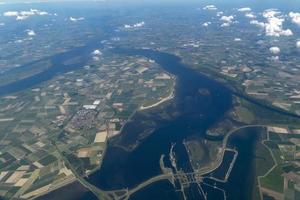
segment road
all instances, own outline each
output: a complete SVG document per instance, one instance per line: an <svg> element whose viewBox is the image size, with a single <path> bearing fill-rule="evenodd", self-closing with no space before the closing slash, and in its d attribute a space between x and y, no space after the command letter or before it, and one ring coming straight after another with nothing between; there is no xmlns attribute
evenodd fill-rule
<svg viewBox="0 0 300 200"><path fill-rule="evenodd" d="M68 160L62 153L56 145L54 141L53 144L54 145L67 166L72 172L76 178L81 184L92 192L98 199L103 200L127 200L131 197L130 196L142 189L156 182L164 180L168 180L171 182L175 179L180 177L184 174L175 174L171 173L163 174L153 177L131 189L126 189L107 191L102 190L91 184L87 181L79 174L78 174L76 170ZM219 160L214 167L204 172L199 172L187 173L184 175L196 177L197 176L201 176L205 173L207 173L214 170L218 167L219 167L222 162L228 139L230 135L242 129L247 128L256 127L260 127L264 128L268 126L265 125L246 125L237 128L229 132L226 136L223 142L223 150L222 155Z"/></svg>
<svg viewBox="0 0 300 200"><path fill-rule="evenodd" d="M100 189L92 184L91 184L82 177L73 166L69 161L62 153L55 143L56 142L52 142L55 147L59 153L61 158L65 163L66 165L72 172L76 178L82 185L88 189L100 200L111 200L112 198L104 191Z"/></svg>
<svg viewBox="0 0 300 200"><path fill-rule="evenodd" d="M133 194L139 190L141 190L143 188L148 187L146 186L153 184L151 183L157 182L163 180L169 180L173 178L173 174L171 173L167 174L162 174L149 179L149 180L146 181L140 184L134 188L128 191L128 194L129 196Z"/></svg>

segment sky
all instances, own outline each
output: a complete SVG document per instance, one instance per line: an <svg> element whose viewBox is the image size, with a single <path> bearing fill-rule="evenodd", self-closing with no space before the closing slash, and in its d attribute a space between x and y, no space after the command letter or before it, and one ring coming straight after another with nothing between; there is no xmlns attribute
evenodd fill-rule
<svg viewBox="0 0 300 200"><path fill-rule="evenodd" d="M139 4L152 2L150 3L161 3L159 4L166 3L179 3L177 2L184 3L188 3L209 4L256 4L258 5L262 3L265 4L269 4L271 5L275 3L277 4L288 5L300 5L300 0L249 0L0 0L0 4L3 3L26 3L31 2L29 3L38 2L69 2L80 1L84 2L89 1L104 1L122 3L137 3Z"/></svg>
<svg viewBox="0 0 300 200"><path fill-rule="evenodd" d="M45 2L70 2L79 1L83 2L90 1L106 1L110 2L125 3L142 3L146 2L161 3L167 3L184 2L182 3L195 2L195 3L198 2L199 4L199 1L195 0L162 0L164 1L158 0L0 0L0 4L1 2L4 3L24 3Z"/></svg>

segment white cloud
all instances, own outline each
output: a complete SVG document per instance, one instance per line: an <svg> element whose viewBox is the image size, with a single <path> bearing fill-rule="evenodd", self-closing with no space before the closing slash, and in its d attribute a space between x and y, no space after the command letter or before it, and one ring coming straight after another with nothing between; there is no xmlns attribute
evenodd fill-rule
<svg viewBox="0 0 300 200"><path fill-rule="evenodd" d="M219 17L223 15L223 12L221 11L219 12L217 12L216 16Z"/></svg>
<svg viewBox="0 0 300 200"><path fill-rule="evenodd" d="M293 35L293 32L289 29L284 30L283 27L283 23L285 20L283 16L282 16L280 12L274 9L268 9L263 12L263 17L267 19L267 23L265 23L265 31L267 36L273 36L277 37L284 36L289 36Z"/></svg>
<svg viewBox="0 0 300 200"><path fill-rule="evenodd" d="M232 24L226 22L224 23L223 24L222 22L221 27L228 27Z"/></svg>
<svg viewBox="0 0 300 200"><path fill-rule="evenodd" d="M20 21L23 20L27 19L29 16L25 16L19 15L16 17L16 20Z"/></svg>
<svg viewBox="0 0 300 200"><path fill-rule="evenodd" d="M239 8L238 11L241 12L245 13L245 17L252 19L257 17L251 12L253 10L249 7L242 7L244 8Z"/></svg>
<svg viewBox="0 0 300 200"><path fill-rule="evenodd" d="M4 12L3 15L4 16L9 17L16 16L14 17L18 16L18 12L14 11L6 11L8 12Z"/></svg>
<svg viewBox="0 0 300 200"><path fill-rule="evenodd" d="M298 25L300 25L300 13L290 12L289 15L290 19L291 17L292 22Z"/></svg>
<svg viewBox="0 0 300 200"><path fill-rule="evenodd" d="M125 23L124 28L128 29L131 28L131 25L126 24Z"/></svg>
<svg viewBox="0 0 300 200"><path fill-rule="evenodd" d="M5 26L5 23L1 22L0 25L1 26Z"/></svg>
<svg viewBox="0 0 300 200"><path fill-rule="evenodd" d="M276 62L279 60L279 56L271 56L270 60Z"/></svg>
<svg viewBox="0 0 300 200"><path fill-rule="evenodd" d="M126 24L124 26L125 29L138 28L145 26L145 22L143 21L141 22L139 22L132 25Z"/></svg>
<svg viewBox="0 0 300 200"><path fill-rule="evenodd" d="M224 22L223 23L221 26L222 27L227 27L234 23L233 20L234 20L234 16L230 15L231 16L223 16L219 19Z"/></svg>
<svg viewBox="0 0 300 200"><path fill-rule="evenodd" d="M300 48L300 41L297 41L296 43L296 47L299 48Z"/></svg>
<svg viewBox="0 0 300 200"><path fill-rule="evenodd" d="M3 13L3 16L8 17L16 17L16 20L24 20L30 17L31 16L38 15L40 16L49 15L48 12L44 11L42 11L35 9L31 9L27 11L23 11L17 12L19 11L8 11Z"/></svg>
<svg viewBox="0 0 300 200"><path fill-rule="evenodd" d="M216 6L214 5L207 5L203 7L203 10L217 10Z"/></svg>
<svg viewBox="0 0 300 200"><path fill-rule="evenodd" d="M99 57L95 56L93 58L94 61L99 61L101 59Z"/></svg>
<svg viewBox="0 0 300 200"><path fill-rule="evenodd" d="M28 36L35 36L37 34L32 30L26 30Z"/></svg>
<svg viewBox="0 0 300 200"><path fill-rule="evenodd" d="M20 40L16 40L15 43L23 43L23 40L19 39Z"/></svg>
<svg viewBox="0 0 300 200"><path fill-rule="evenodd" d="M287 30L283 30L281 33L281 35L286 36L292 36L293 34L293 32L289 29L285 29Z"/></svg>
<svg viewBox="0 0 300 200"><path fill-rule="evenodd" d="M48 12L43 11L39 11L39 13L38 14L42 16L47 15L48 15Z"/></svg>
<svg viewBox="0 0 300 200"><path fill-rule="evenodd" d="M250 23L251 24L255 25L260 28L265 28L265 23L257 21L258 20L251 20Z"/></svg>
<svg viewBox="0 0 300 200"><path fill-rule="evenodd" d="M98 56L102 55L102 52L99 50L97 49L93 51L92 54L93 55Z"/></svg>
<svg viewBox="0 0 300 200"><path fill-rule="evenodd" d="M247 7L242 8L238 9L239 12L250 12L251 10L251 8Z"/></svg>
<svg viewBox="0 0 300 200"><path fill-rule="evenodd" d="M234 41L238 42L243 40L240 38L234 38Z"/></svg>
<svg viewBox="0 0 300 200"><path fill-rule="evenodd" d="M281 14L281 12L280 12L275 9L268 9L263 12L263 17L268 18L266 19L271 18L277 16Z"/></svg>
<svg viewBox="0 0 300 200"><path fill-rule="evenodd" d="M91 54L94 56L92 58L94 62L95 60L96 62L99 61L102 54L102 52L98 49L94 50Z"/></svg>
<svg viewBox="0 0 300 200"><path fill-rule="evenodd" d="M145 23L144 21L137 23L133 25L134 28L141 27L142 27L146 24Z"/></svg>
<svg viewBox="0 0 300 200"><path fill-rule="evenodd" d="M201 25L204 27L206 27L210 25L212 23L210 22L206 22Z"/></svg>
<svg viewBox="0 0 300 200"><path fill-rule="evenodd" d="M223 16L219 19L222 21L226 22L231 23L234 18L231 14L230 16Z"/></svg>
<svg viewBox="0 0 300 200"><path fill-rule="evenodd" d="M84 17L75 18L73 17L69 17L69 20L73 22L81 21L85 19Z"/></svg>
<svg viewBox="0 0 300 200"><path fill-rule="evenodd" d="M252 19L257 17L252 13L247 13L246 12L245 17Z"/></svg>
<svg viewBox="0 0 300 200"><path fill-rule="evenodd" d="M272 54L279 54L280 52L280 48L275 46L274 47L270 47L269 50Z"/></svg>
<svg viewBox="0 0 300 200"><path fill-rule="evenodd" d="M24 16L31 16L35 15L35 10L30 9L32 10L28 11L23 11L19 12L19 15Z"/></svg>

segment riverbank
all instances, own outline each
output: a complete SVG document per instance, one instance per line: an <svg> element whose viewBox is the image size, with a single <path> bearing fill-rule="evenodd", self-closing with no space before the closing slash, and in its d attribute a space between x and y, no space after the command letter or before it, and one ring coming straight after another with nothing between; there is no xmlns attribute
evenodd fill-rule
<svg viewBox="0 0 300 200"><path fill-rule="evenodd" d="M150 109L160 105L168 101L172 100L175 96L176 79L177 78L172 78L175 80L173 80L173 84L171 88L170 87L170 91L169 95L163 98L162 98L157 102L151 105L147 106L142 105L139 109L139 111L142 111Z"/></svg>
<svg viewBox="0 0 300 200"><path fill-rule="evenodd" d="M223 84L227 89L231 90L234 95L238 97L248 101L251 103L261 106L266 109L271 110L279 114L281 114L285 115L289 117L300 119L300 115L294 112L287 110L285 110L272 104L272 102L269 102L265 100L255 98L246 93L244 89L242 88L240 83L234 82L233 80L226 77L221 74L209 69L210 68L194 68L190 67L196 72L213 79Z"/></svg>
<svg viewBox="0 0 300 200"><path fill-rule="evenodd" d="M156 176L160 173L159 161L162 154L168 154L170 143L174 142L179 144L187 137L192 134L198 133L202 133L223 117L226 112L232 107L232 94L230 90L219 83L183 66L178 57L168 54L147 50L136 50L130 53L136 55L140 55L155 60L158 64L171 73L178 76L181 82L176 87L176 94L174 91L170 94L176 95L174 104L165 106L154 111L142 117L138 116L131 119L131 126L128 128L128 121L125 125L127 128L122 129L122 136L116 138L121 141L124 139L131 141L137 141L141 140L141 130L149 129L147 122L155 123L155 130L145 137L142 140L134 151L124 152L117 148L110 148L108 153L105 156L103 167L88 178L88 181L104 191L110 191L121 188L133 188L137 185ZM168 120L164 120L157 114L163 112L173 117ZM204 95L199 92L199 88L204 88L210 91L210 95ZM177 153L184 156L181 148ZM186 165L185 161L181 161L183 166ZM227 137L224 142L227 142ZM152 105L151 108L156 107ZM120 144L127 144L126 142ZM123 136L129 136L128 138Z"/></svg>
<svg viewBox="0 0 300 200"><path fill-rule="evenodd" d="M192 169L202 175L209 173L210 173L215 170L219 167L221 166L224 156L225 153L227 149L228 140L232 134L236 133L237 132L243 130L241 129L252 128L265 128L268 126L266 125L245 125L232 130L227 133L223 140L222 145L222 149L219 155L216 159L217 160L213 161L212 166L208 168L202 169ZM185 143L186 150L188 148Z"/></svg>
<svg viewBox="0 0 300 200"><path fill-rule="evenodd" d="M63 181L56 185L52 187L48 190L40 193L37 195L36 195L33 197L27 198L31 200L37 199L53 192L57 191L57 190L72 184L73 182L74 184L77 180L78 179L74 176L72 176L72 177L64 179ZM28 194L29 193L25 193L23 196Z"/></svg>
<svg viewBox="0 0 300 200"><path fill-rule="evenodd" d="M124 151L122 148L110 147L105 157L103 165L100 171L90 176L90 182L100 188L107 191L117 190L121 188L134 188L148 180L161 174L161 169L159 163L162 154L168 155L171 143L177 143L175 151L178 156L178 167L184 170L190 171L188 160L182 141L192 134L202 132L222 118L232 105L231 93L220 84L211 79L201 75L186 67L181 63L179 58L173 55L165 53L149 50L126 50L120 52L126 55L142 56L154 60L158 64L166 71L176 77L176 91L169 94L168 97L173 96L172 103L157 107L152 105L153 111L145 112L138 112L127 124L124 128L121 135L116 138L117 144L125 146L133 144L139 140L139 145L132 151ZM152 130L151 134L144 136L143 130ZM201 89L210 91L204 94L198 91Z"/></svg>
<svg viewBox="0 0 300 200"><path fill-rule="evenodd" d="M181 64L178 57L168 54L158 52L142 50L140 51L136 50L132 54L144 56L154 60L166 70L178 77L178 84L176 88L174 104L167 104L163 108L159 108L141 117L139 113L123 126L121 137L117 137L122 145L126 144L130 141L140 141L139 145L133 151L127 152L121 151L120 148L109 148L105 156L103 164L100 170L91 175L87 180L92 184L106 191L117 190L121 188L132 188L160 174L161 170L159 165L159 161L162 154L168 154L170 142L178 143L179 148L184 139L192 134L199 133L205 133L206 130L222 118L227 111L232 107L232 93L221 84L213 80L194 72ZM185 159L181 159L184 155L184 147L178 149L176 153L180 155L179 164L183 168L188 165ZM141 130L145 130L149 129L149 125L155 124L155 130L141 140L141 134ZM200 87L208 90L211 95L204 95L198 92ZM173 116L164 121L157 113L162 113L163 111L165 115ZM121 143L124 139L129 140L123 143ZM224 143L227 143L227 139L225 139Z"/></svg>
<svg viewBox="0 0 300 200"><path fill-rule="evenodd" d="M228 133L226 139L224 139L223 144L223 148L221 155L217 161L215 162L215 166L205 171L200 171L195 170L197 174L197 176L201 176L209 173L214 171L215 170L220 167L223 161L224 157L226 151L231 151L235 152L234 158L230 164L229 170L226 173L225 179L220 181L221 182L226 183L234 166L236 160L239 152L233 149L230 149L227 147L228 143L228 138L230 138L230 136L243 129L252 128L256 128L256 127L260 128L266 126L256 125L248 125L250 126L245 126L237 128L233 130ZM176 176L173 174L161 174L151 178L135 187L135 188L128 190L128 197L138 192L144 188L162 180L169 180L170 182L170 178ZM220 180L216 179L214 179L218 181Z"/></svg>

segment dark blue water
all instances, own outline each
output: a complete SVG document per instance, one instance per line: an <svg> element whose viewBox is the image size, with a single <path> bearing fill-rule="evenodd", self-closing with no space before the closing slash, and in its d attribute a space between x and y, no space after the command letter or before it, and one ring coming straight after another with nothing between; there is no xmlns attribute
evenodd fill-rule
<svg viewBox="0 0 300 200"><path fill-rule="evenodd" d="M207 129L223 117L225 112L232 106L232 94L227 88L216 82L208 78L189 69L182 65L178 57L165 53L157 52L149 50L119 50L118 53L130 55L140 55L154 60L164 69L170 73L176 75L177 79L175 98L170 104L157 108L145 113L137 113L132 119L124 128L120 136L116 141L112 141L105 156L101 170L91 175L89 181L94 184L103 189L108 190L124 188L131 188L152 177L161 174L159 163L160 156L163 154L168 155L172 143L176 143L174 151L176 155L178 167L187 172L191 171L191 167L182 141L192 135L197 135L203 138ZM139 146L132 151L128 152L116 146L121 145L129 145L138 140L141 130L146 130L147 128L150 130L154 129L151 135L140 142ZM166 120L159 115L163 112L171 116L171 119ZM200 92L200 89L207 89L210 95L205 95Z"/></svg>
<svg viewBox="0 0 300 200"><path fill-rule="evenodd" d="M159 160L162 154L168 155L172 143L176 143L175 150L178 166L186 172L192 171L182 141L187 138L196 135L203 138L207 129L222 118L232 105L232 92L222 85L181 65L179 58L169 54L147 50L127 50L118 52L129 55L142 55L154 60L158 63L167 71L177 76L176 96L173 101L163 107L159 107L145 113L137 113L125 127L121 136L111 142L101 170L90 176L89 181L104 189L111 189L130 188L160 173ZM244 133L230 137L229 146L234 147L238 150L239 154L228 182L224 184L209 180L202 186L210 199L223 199L223 193L208 185L215 185L225 190L227 195L227 199L251 199L251 192L254 179L253 164L253 149L260 132L251 128ZM101 43L93 42L85 46L77 48L65 53L48 58L53 66L43 72L16 82L0 87L0 96L6 95L32 87L63 73L77 69L85 65L92 50L99 47ZM133 195L130 199L182 199L181 194L176 192L168 182L162 181L153 184ZM74 185L70 185L46 196L45 199L95 199L94 195ZM117 147L118 145L126 147L134 144L136 140L140 140L139 146L132 151L128 152L121 148ZM201 195L198 195L194 185L188 193L190 199L201 199ZM80 56L79 63L64 66L63 61ZM235 93L235 94L265 108L270 109L266 106L248 97ZM297 117L297 115L271 108L272 110L282 114ZM146 138L141 139L140 134L146 130L152 134ZM211 95L203 95L198 89L207 89ZM29 68L34 62L19 68L23 70ZM75 188L80 191L77 195L72 192ZM162 113L167 114L168 118L163 117Z"/></svg>
<svg viewBox="0 0 300 200"><path fill-rule="evenodd" d="M112 141L105 157L101 170L90 176L89 181L102 189L109 190L124 188L131 188L148 179L161 173L159 165L159 159L162 154L168 155L172 143L176 143L175 152L178 166L186 172L191 171L191 167L185 150L182 144L183 140L190 136L205 137L205 133L208 128L222 118L227 110L231 107L232 93L225 87L187 68L180 63L180 59L172 55L148 50L129 50L125 54L136 55L141 55L154 60L159 64L167 71L177 76L177 81L176 94L174 100L168 105L154 109L152 111L144 113L137 113L133 118L125 127L121 135L116 141ZM220 183L215 181L207 180L202 184L202 188L209 199L223 199L225 193L227 199L251 199L255 176L253 169L254 163L253 151L260 134L260 129L248 128L230 136L228 144L228 148L235 148L239 153L227 183ZM153 133L147 138L140 142L140 145L132 151L128 152L121 148L116 147L115 145L128 145L137 140L142 127L143 131L147 126L147 121L150 129L154 129ZM154 183L149 190L154 193L160 191L161 198L157 197L154 199L182 199L181 193L175 192L171 195L167 185L165 188ZM197 186L193 185L187 191L188 199L204 199ZM225 156L224 169L218 169L212 173L224 175L228 168L233 156L230 152ZM146 189L137 192L136 196L140 199L147 199L149 194ZM159 117L162 112L167 113L175 117L169 120ZM209 90L209 95L204 95L199 92L200 88ZM216 186L222 190L216 189L210 186ZM172 196L176 194L176 198ZM169 194L172 198L168 198Z"/></svg>
<svg viewBox="0 0 300 200"><path fill-rule="evenodd" d="M6 85L0 86L0 96L7 95L16 92L21 91L25 89L30 88L43 82L49 80L57 75L65 73L79 68L84 66L91 57L91 53L95 48L100 47L100 43L91 42L91 43L85 46L81 47L75 48L67 52L58 54L50 58L46 58L26 64L16 69L12 70L6 73L16 73L17 71L29 69L32 65L40 61L45 60L50 60L52 66L44 71L29 77L16 81ZM63 64L63 62L68 60L72 58L78 57L79 55L80 57L77 62L70 65Z"/></svg>
<svg viewBox="0 0 300 200"><path fill-rule="evenodd" d="M232 162L234 158L235 153L232 151L225 151L223 159L221 165L215 170L213 172L206 175L205 176L213 177L222 180L224 180L227 173L229 171L230 165Z"/></svg>
<svg viewBox="0 0 300 200"><path fill-rule="evenodd" d="M141 199L145 200L164 199L178 199L183 198L181 194L179 193L174 192L174 188L173 187L169 182L170 181L161 181L147 187L136 193L132 195L131 200L141 200Z"/></svg>
<svg viewBox="0 0 300 200"><path fill-rule="evenodd" d="M222 193L217 189L213 189L209 186L216 186L220 189L226 191L226 195L227 199L234 200L249 200L253 199L253 187L256 187L255 180L256 182L256 177L254 169L255 167L255 155L254 157L255 146L257 143L259 141L262 129L258 128L248 128L239 131L229 137L228 143L227 147L234 148L238 151L238 155L235 162L228 180L225 184L211 179L205 179L202 185L205 189L210 199L225 199L220 197ZM215 170L218 171L219 169Z"/></svg>
<svg viewBox="0 0 300 200"><path fill-rule="evenodd" d="M186 172L191 172L191 167L182 141L191 136L205 137L207 129L223 118L224 114L232 107L232 93L229 89L218 83L184 66L178 57L165 53L148 50L119 50L113 52L128 55L135 55L144 56L157 62L165 70L177 76L177 80L175 98L167 104L142 113L136 113L131 120L123 129L121 136L111 141L102 166L101 170L91 175L88 180L92 183L103 189L108 190L126 188L131 188L152 177L161 174L159 160L162 154L168 155L172 144L176 143L174 150L176 155L178 167ZM257 139L258 135L257 131L251 129L247 134L242 134L242 138L237 136L233 137L229 140L229 144L238 150L239 154L228 182L224 184L209 180L206 181L207 185L202 186L208 196L212 199L220 199L224 194L208 185L216 185L225 190L228 199L250 199L254 179L253 172L253 147ZM76 69L84 64L87 56L95 46L92 45L80 48L63 55L51 58L56 67L51 68L42 73L0 88L1 94L7 94L27 88L46 80L58 74ZM182 195L174 190L170 189L171 185L164 182L158 182L136 193L132 198L147 199L149 195L149 190L154 195L159 193L162 196L155 196L155 199L182 199ZM61 63L68 58L77 57L79 53L82 57L82 61L70 68ZM192 185L188 192L189 199L203 199L196 186ZM128 147L133 145L138 140L139 144L134 150L126 151L118 146ZM94 199L95 197L90 192L82 192L83 199ZM152 134L141 140L141 134L145 131ZM63 192L55 191L58 195L62 193L68 196L73 194L65 191ZM208 95L202 93L203 89L208 90ZM74 195L71 199L76 199ZM52 197L51 193L48 197ZM240 174L244 175L242 178Z"/></svg>

